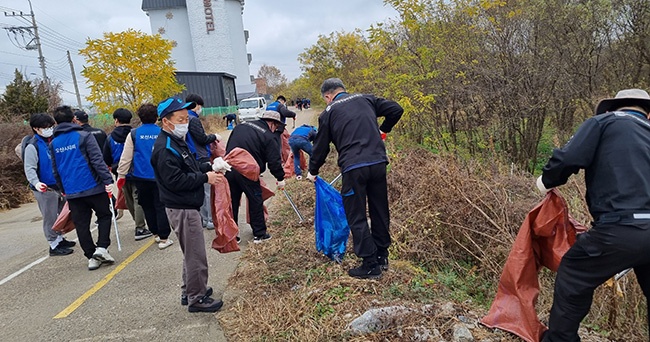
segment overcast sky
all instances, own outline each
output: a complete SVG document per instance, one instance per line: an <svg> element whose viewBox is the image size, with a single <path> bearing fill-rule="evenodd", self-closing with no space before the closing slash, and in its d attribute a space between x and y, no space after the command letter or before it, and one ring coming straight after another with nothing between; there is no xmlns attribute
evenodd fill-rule
<svg viewBox="0 0 650 342"><path fill-rule="evenodd" d="M356 27L365 31L371 24L397 18L397 13L389 6L385 6L381 0L336 0L322 1L288 0L246 0L243 15L244 28L250 33L247 49L254 56L249 72L256 76L260 65L266 64L278 67L289 80L297 78L301 73L297 57L305 49L315 44L319 35L325 35L335 31L353 31ZM69 64L67 63L66 50L70 50L82 97L90 94L80 73L85 60L76 53L87 39L101 38L104 32L119 32L131 28L151 34L151 30L148 18L142 10L140 0L118 0L98 1L76 0L55 1L51 0L31 0L38 25L49 78L63 82L64 91L62 96L66 104L77 105ZM42 74L38 60L38 53L34 50L27 50L23 48L31 39L28 34L12 33L2 28L0 35L0 94L4 93L5 86L13 80L16 68L30 79L40 78ZM30 26L18 17L7 17L1 12L22 11L29 14L29 4L27 0L0 0L0 28L15 26Z"/></svg>

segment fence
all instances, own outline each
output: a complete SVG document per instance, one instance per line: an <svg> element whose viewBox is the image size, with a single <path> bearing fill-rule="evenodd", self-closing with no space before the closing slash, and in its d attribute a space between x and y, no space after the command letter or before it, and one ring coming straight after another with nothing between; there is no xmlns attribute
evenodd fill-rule
<svg viewBox="0 0 650 342"><path fill-rule="evenodd" d="M237 113L238 107L236 106L227 106L225 107L215 107L203 108L201 116L206 116L217 115L224 116L231 113ZM98 114L90 116L90 120L93 127L108 127L114 125L114 120L111 114L106 113L104 114Z"/></svg>

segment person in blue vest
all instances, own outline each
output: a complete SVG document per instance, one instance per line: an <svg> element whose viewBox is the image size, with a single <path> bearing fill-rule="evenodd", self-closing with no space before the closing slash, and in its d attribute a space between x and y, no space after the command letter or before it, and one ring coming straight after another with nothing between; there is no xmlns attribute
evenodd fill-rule
<svg viewBox="0 0 650 342"><path fill-rule="evenodd" d="M63 206L64 202L61 198L52 169L52 165L48 150L48 146L52 138L55 122L53 118L47 114L40 113L31 115L29 122L34 135L29 138L23 152L24 171L43 218L43 232L48 243L50 256L59 256L71 254L76 243L65 239L59 232L51 230Z"/></svg>
<svg viewBox="0 0 650 342"><path fill-rule="evenodd" d="M286 126L286 118L293 118L293 127L295 127L296 113L290 110L286 106L286 98L280 94L276 99L276 101L268 104L266 110L269 111L275 111L280 113L282 123ZM291 149L288 142L290 135L287 129L283 129L280 133L281 153L281 157L283 165L288 158Z"/></svg>
<svg viewBox="0 0 650 342"><path fill-rule="evenodd" d="M294 157L294 169L297 180L302 180L302 171L300 165L300 160L301 150L308 154L311 159L312 152L312 144L317 134L317 129L313 126L305 124L295 129L291 134L288 141Z"/></svg>
<svg viewBox="0 0 650 342"><path fill-rule="evenodd" d="M157 109L158 116L162 124L162 129L154 144L151 161L158 186L160 199L165 206L168 219L176 234L183 254L183 263L181 305L188 305L188 312L217 312L222 306L224 302L212 298L212 288L207 286L208 276L208 267L204 236L199 210L204 200L203 187L206 182L213 185L218 182L218 174L213 171L210 163L199 163L190 151L185 140L189 127L188 109L192 109L196 104L183 102L180 98L172 97L159 102Z"/></svg>
<svg viewBox="0 0 650 342"><path fill-rule="evenodd" d="M189 124L189 128L186 139L188 147L196 159L201 163L210 162L211 157L210 144L216 141L220 141L221 137L217 134L206 134L202 123L199 116L202 112L204 102L202 97L196 94L188 94L184 102L191 103L195 103L195 107L187 111L190 118ZM210 198L210 185L206 183L204 187L204 203L200 211L202 219L203 227L209 229L214 229L214 226L211 213Z"/></svg>
<svg viewBox="0 0 650 342"><path fill-rule="evenodd" d="M173 241L169 237L171 231L163 203L160 200L158 186L156 182L153 168L150 161L154 143L160 132L160 127L156 125L157 117L157 108L152 104L148 103L140 106L136 112L142 123L140 127L131 130L125 140L124 149L117 168L118 177L117 184L118 188L123 188L124 184L133 183L138 193L138 202L143 210L147 225L160 249L164 249L172 245Z"/></svg>
<svg viewBox="0 0 650 342"><path fill-rule="evenodd" d="M132 128L130 124L133 114L127 109L123 108L119 108L114 111L113 116L116 126L107 139L103 147L103 154L105 163L109 166L116 177L118 177L117 168L124 149L125 141ZM131 180L131 175L127 174L125 180L125 184L118 190L123 191L126 205L131 215L135 222L135 240L138 241L153 235L145 226L145 219L143 209L138 203L138 192L134 184Z"/></svg>
<svg viewBox="0 0 650 342"><path fill-rule="evenodd" d="M113 264L115 261L108 251L110 244L111 214L109 196L111 196L113 179L103 160L102 152L95 138L89 133L84 131L82 127L73 123L74 115L69 105L55 108L54 118L57 123L49 149L52 160L52 168L57 185L65 195L67 199L80 244L88 261L88 270L98 269L102 263ZM90 229L91 217L93 210L97 218L98 224L98 239L95 245Z"/></svg>

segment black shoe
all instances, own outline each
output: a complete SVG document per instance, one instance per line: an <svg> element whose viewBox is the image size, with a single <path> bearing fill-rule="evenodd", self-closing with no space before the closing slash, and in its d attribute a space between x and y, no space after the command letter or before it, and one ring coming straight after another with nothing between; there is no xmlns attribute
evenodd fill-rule
<svg viewBox="0 0 650 342"><path fill-rule="evenodd" d="M62 247L60 245L53 249L51 247L49 250L49 255L52 256L59 256L68 255L73 253L73 250L68 248Z"/></svg>
<svg viewBox="0 0 650 342"><path fill-rule="evenodd" d="M76 242L72 241L69 241L64 238L61 242L60 241L57 247L71 248L75 246L76 246Z"/></svg>
<svg viewBox="0 0 650 342"><path fill-rule="evenodd" d="M261 243L266 241L270 239L271 239L271 235L267 233L266 234L259 236L255 236L253 242L256 243Z"/></svg>
<svg viewBox="0 0 650 342"><path fill-rule="evenodd" d="M148 229L144 228L140 229L137 229L135 233L135 240L138 241L149 237L153 235Z"/></svg>
<svg viewBox="0 0 650 342"><path fill-rule="evenodd" d="M223 306L223 302L220 300L215 300L208 296L203 296L200 300L192 305L188 306L188 312L215 312L219 310Z"/></svg>
<svg viewBox="0 0 650 342"><path fill-rule="evenodd" d="M378 263L374 259L374 262L364 260L361 266L349 270L348 272L349 276L356 278L363 279L372 279L381 277L382 273L382 270Z"/></svg>
<svg viewBox="0 0 650 342"><path fill-rule="evenodd" d="M389 267L389 263L388 258L387 256L378 256L377 259L377 261L382 271L388 271Z"/></svg>
<svg viewBox="0 0 650 342"><path fill-rule="evenodd" d="M186 306L188 305L188 298L186 294L182 294L184 295L181 295L181 305ZM210 287L208 287L205 295L206 296L210 297L213 293L213 289Z"/></svg>
<svg viewBox="0 0 650 342"><path fill-rule="evenodd" d="M236 236L236 240L237 244L240 244L241 242L241 238L238 236Z"/></svg>

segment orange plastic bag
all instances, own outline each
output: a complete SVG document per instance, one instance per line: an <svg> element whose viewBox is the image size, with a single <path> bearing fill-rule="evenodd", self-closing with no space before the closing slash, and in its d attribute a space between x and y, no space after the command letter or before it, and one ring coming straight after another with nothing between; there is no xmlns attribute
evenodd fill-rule
<svg viewBox="0 0 650 342"><path fill-rule="evenodd" d="M257 181L259 179L260 171L260 167L252 156L249 152L241 148L235 148L223 158L232 168L236 170L240 173L245 177L253 181Z"/></svg>
<svg viewBox="0 0 650 342"><path fill-rule="evenodd" d="M217 250L221 253L225 253L239 251L240 249L236 239L239 233L238 225L234 220L232 213L232 209L231 196L227 179L220 172L218 175L218 184L211 186L211 210L216 236L212 242L212 248Z"/></svg>
<svg viewBox="0 0 650 342"><path fill-rule="evenodd" d="M65 234L75 229L75 226L71 214L69 207L68 202L66 201L54 224L52 228L53 230L62 234Z"/></svg>
<svg viewBox="0 0 650 342"><path fill-rule="evenodd" d="M293 152L291 152L287 160L284 164L283 167L285 175L284 174L285 179L291 177L295 175L294 166L294 157ZM301 169L306 170L307 168L307 163L305 158L305 154L301 151L300 152L300 165Z"/></svg>
<svg viewBox="0 0 650 342"><path fill-rule="evenodd" d="M480 322L490 328L498 328L517 335L526 341L531 342L538 342L546 328L538 319L535 307L539 290L538 273L543 265L551 270L556 271L563 256L576 240L576 234L586 231L585 227L574 220L569 216L566 203L557 190L553 189L546 196L542 202L529 212L521 226L511 251L507 259L499 282L497 294L488 314Z"/></svg>

